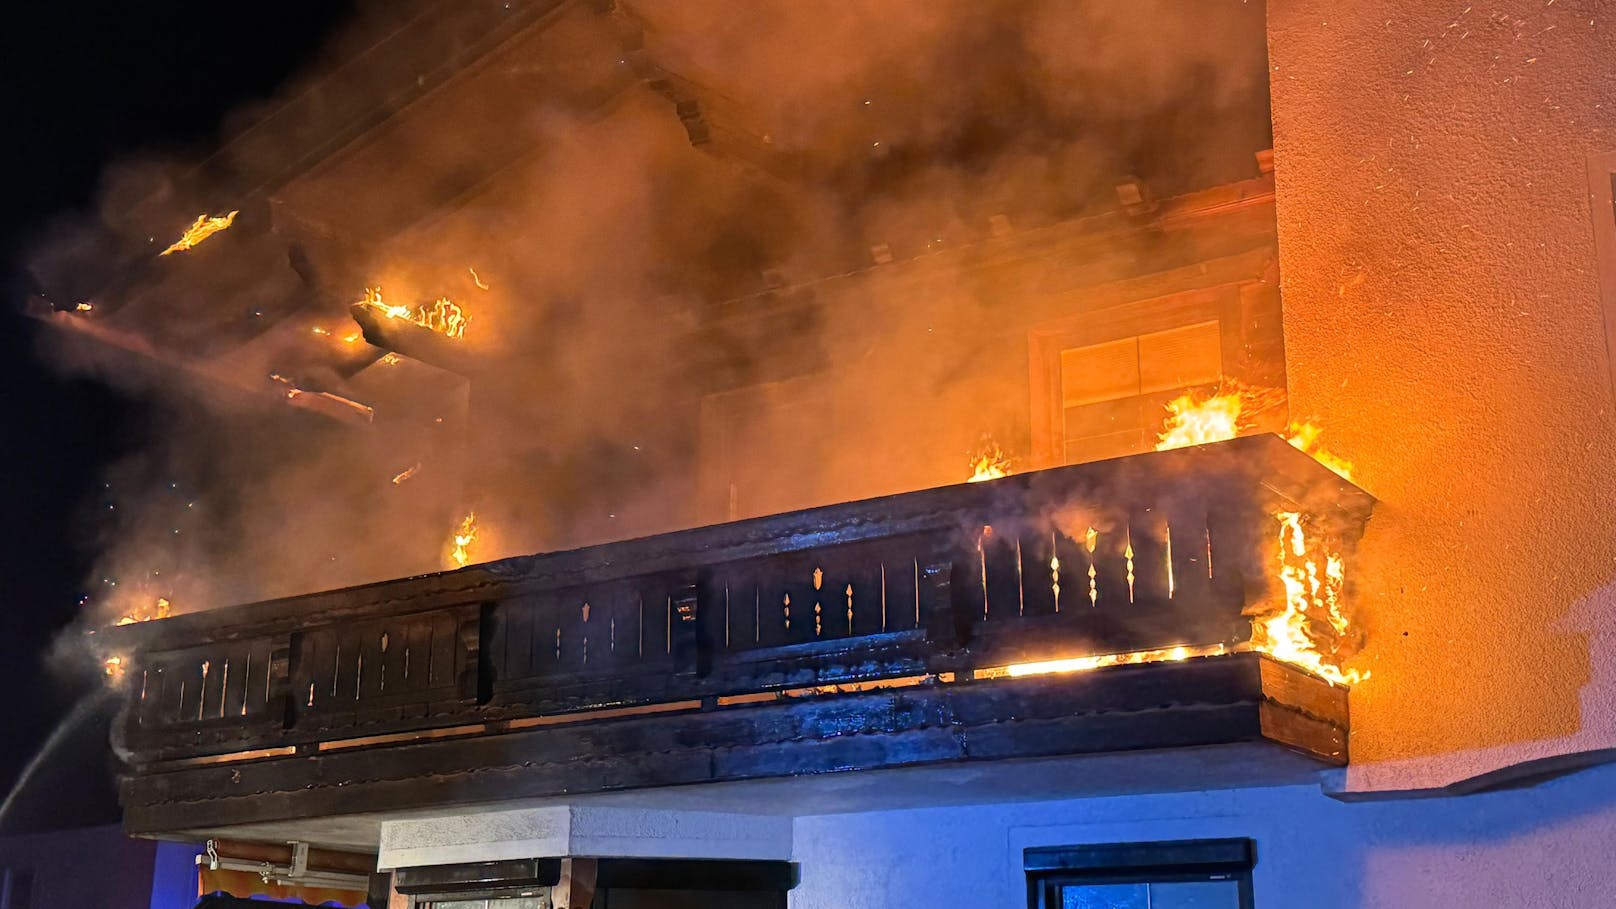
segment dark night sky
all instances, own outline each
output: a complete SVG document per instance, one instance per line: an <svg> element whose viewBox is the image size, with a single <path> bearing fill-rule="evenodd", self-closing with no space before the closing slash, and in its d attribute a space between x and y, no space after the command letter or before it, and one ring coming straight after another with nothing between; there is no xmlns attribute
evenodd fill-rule
<svg viewBox="0 0 1616 909"><path fill-rule="evenodd" d="M0 475L5 478L0 510L0 684L0 792L9 791L13 778L78 695L73 682L48 669L43 658L52 636L73 618L92 555L86 521L104 467L120 452L140 443L143 422L140 407L91 382L63 380L41 365L32 353L39 326L20 314L26 287L19 261L31 238L53 215L93 205L100 170L121 155L147 148L206 150L217 144L219 121L233 106L267 94L314 52L352 5L334 0L285 0L273 4L167 3L22 3L7 11L3 41L7 71L0 97L5 186L0 218L0 381L6 413L0 434ZM106 776L106 758L87 747L72 747L72 762L58 773ZM104 733L87 731L78 739L91 744Z"/></svg>

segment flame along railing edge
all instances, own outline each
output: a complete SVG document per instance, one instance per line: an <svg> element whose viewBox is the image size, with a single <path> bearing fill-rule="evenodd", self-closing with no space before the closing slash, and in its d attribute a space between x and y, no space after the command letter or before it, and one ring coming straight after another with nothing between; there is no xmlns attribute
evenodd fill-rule
<svg viewBox="0 0 1616 909"><path fill-rule="evenodd" d="M741 695L795 686L858 683L915 674L961 672L1008 662L1181 644L1241 644L1250 631L1239 615L1265 585L1260 567L1184 612L1163 612L1152 622L1114 624L1098 634L1078 617L1022 616L996 625L976 615L990 592L971 567L984 527L1050 520L1050 514L1083 499L1182 496L1249 520L1278 506L1334 514L1360 529L1373 499L1275 437L1264 436L935 489L558 553L518 558L446 573L184 616L106 631L108 642L132 654L126 685L138 677L146 689L128 712L121 738L135 763L270 748L309 748L332 738L393 733L618 706ZM766 565L900 539L915 542L913 623L854 636L850 595L846 636L832 640L794 638L736 653L718 646L713 591L702 589L718 569L752 560ZM511 603L648 577L666 585L662 656L643 665L517 677L509 669ZM267 653L264 682L214 677L218 695L181 688L171 715L153 720L147 703L153 666L199 663L198 682L242 663L213 666L204 657L221 646ZM309 663L323 653L310 642L325 634L331 653L342 654L344 633L352 645L350 678L310 673ZM822 600L815 618L800 613L796 633L825 617ZM1169 620L1186 616L1200 623L1195 635ZM368 641L358 637L363 628L382 629ZM584 604L583 624L596 618Z"/></svg>

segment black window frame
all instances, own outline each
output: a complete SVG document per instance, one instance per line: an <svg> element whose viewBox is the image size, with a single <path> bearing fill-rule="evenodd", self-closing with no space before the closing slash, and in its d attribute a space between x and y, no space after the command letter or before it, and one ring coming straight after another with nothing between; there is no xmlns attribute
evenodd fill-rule
<svg viewBox="0 0 1616 909"><path fill-rule="evenodd" d="M1060 909L1059 894L1063 886L1109 884L1170 883L1231 880L1236 882L1240 909L1255 909L1252 875L1256 857L1253 840L1244 838L1186 840L1026 848L1023 853L1029 909Z"/></svg>

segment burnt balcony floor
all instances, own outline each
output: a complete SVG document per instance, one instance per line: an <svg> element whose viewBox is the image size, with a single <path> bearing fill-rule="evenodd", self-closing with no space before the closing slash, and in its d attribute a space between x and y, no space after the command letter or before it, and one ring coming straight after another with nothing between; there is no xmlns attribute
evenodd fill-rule
<svg viewBox="0 0 1616 909"><path fill-rule="evenodd" d="M1225 747L1298 755L1315 767L1345 763L1346 689L1252 651L1249 609L1271 594L1268 526L1276 510L1304 511L1348 542L1367 516L1369 497L1276 437L1257 437L842 505L120 628L107 636L128 655L127 708L117 734L130 764L123 785L126 825L133 834L163 835L436 810L514 800L623 796L907 768L988 768L1006 761ZM1003 667L1036 661L1174 648L1212 655L1042 675L1010 675Z"/></svg>

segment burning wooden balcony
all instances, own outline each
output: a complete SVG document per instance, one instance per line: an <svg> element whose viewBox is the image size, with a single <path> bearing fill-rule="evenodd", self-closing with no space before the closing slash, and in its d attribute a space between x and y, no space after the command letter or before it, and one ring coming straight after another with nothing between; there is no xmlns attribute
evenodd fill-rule
<svg viewBox="0 0 1616 909"><path fill-rule="evenodd" d="M564 794L912 765L1267 741L1331 764L1345 763L1346 690L1333 662L1344 642L1336 598L1372 499L1277 436L1259 436L474 566L461 570L118 627L98 636L119 657L128 704L115 735L129 769L123 788L128 828L141 833Z"/></svg>

